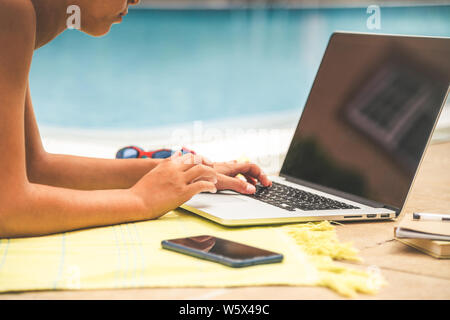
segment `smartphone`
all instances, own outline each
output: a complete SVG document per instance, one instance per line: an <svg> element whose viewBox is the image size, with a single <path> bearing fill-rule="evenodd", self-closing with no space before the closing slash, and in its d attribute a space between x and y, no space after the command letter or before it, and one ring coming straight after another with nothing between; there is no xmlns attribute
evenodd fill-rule
<svg viewBox="0 0 450 320"><path fill-rule="evenodd" d="M160 242L163 248L199 258L208 260L226 265L232 267L243 267L260 264L276 263L283 261L283 255L273 252L232 241L207 235L167 240Z"/></svg>

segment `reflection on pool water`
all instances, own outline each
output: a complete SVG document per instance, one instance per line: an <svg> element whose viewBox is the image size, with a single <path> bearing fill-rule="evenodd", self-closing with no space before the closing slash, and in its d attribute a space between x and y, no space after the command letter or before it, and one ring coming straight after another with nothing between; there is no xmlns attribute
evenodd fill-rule
<svg viewBox="0 0 450 320"><path fill-rule="evenodd" d="M110 128L135 129L177 124L200 120L207 120L266 114L302 109L330 35L335 30L374 32L366 28L366 8L345 9L263 10L132 10L121 25L113 27L111 33L102 38L93 38L76 31L69 31L35 53L31 74L31 91L39 123L44 126L105 129ZM397 7L381 8L381 29L376 32L440 36L450 36L450 6L426 6L422 7Z"/></svg>

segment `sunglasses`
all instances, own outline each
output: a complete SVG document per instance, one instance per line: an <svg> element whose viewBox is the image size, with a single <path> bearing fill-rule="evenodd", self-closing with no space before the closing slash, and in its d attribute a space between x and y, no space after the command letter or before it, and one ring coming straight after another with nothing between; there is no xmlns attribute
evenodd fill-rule
<svg viewBox="0 0 450 320"><path fill-rule="evenodd" d="M171 157L176 151L169 149L160 149L148 152L139 147L133 146L129 146L122 148L118 151L116 155L116 159L125 159L140 158L144 158L163 159ZM181 149L182 155L189 153L195 154L195 152L184 147Z"/></svg>

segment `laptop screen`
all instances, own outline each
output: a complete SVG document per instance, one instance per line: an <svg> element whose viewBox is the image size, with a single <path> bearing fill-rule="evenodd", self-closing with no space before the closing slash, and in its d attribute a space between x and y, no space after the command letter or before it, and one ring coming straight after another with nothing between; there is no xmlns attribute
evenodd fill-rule
<svg viewBox="0 0 450 320"><path fill-rule="evenodd" d="M326 187L325 189L360 197L401 209L405 201L429 137L437 120L450 83L450 38L431 38L335 33L331 38L281 170L282 176L300 179L308 185Z"/></svg>

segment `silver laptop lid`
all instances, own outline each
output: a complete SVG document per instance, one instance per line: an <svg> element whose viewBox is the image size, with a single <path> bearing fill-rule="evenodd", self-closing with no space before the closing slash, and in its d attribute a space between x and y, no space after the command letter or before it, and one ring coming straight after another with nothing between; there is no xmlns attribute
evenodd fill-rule
<svg viewBox="0 0 450 320"><path fill-rule="evenodd" d="M445 101L450 82L450 38L440 38L341 33L335 33L331 37L280 173L284 177L354 200L366 199L370 203L378 203L400 211L404 204L426 147Z"/></svg>

